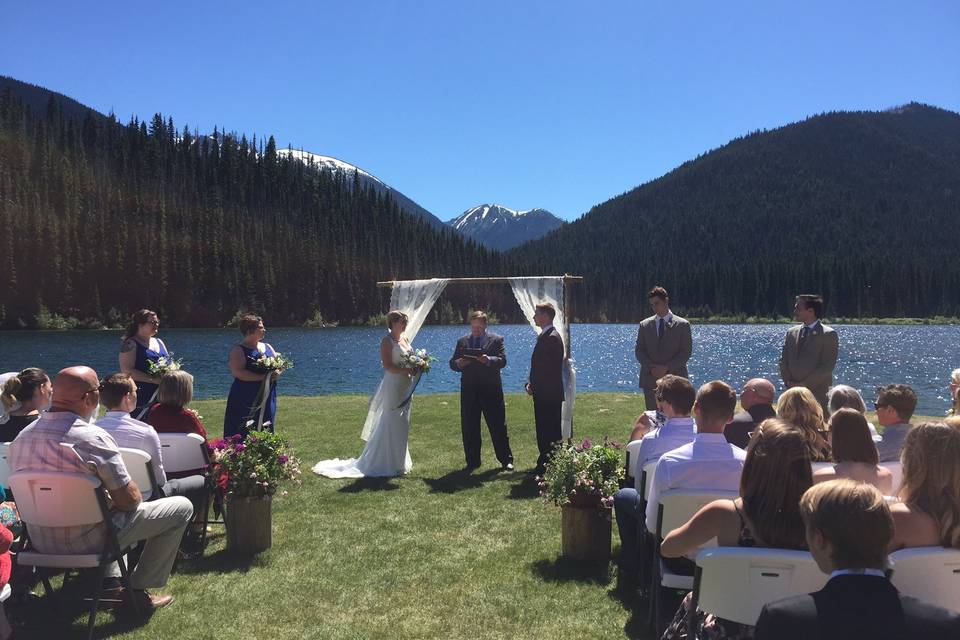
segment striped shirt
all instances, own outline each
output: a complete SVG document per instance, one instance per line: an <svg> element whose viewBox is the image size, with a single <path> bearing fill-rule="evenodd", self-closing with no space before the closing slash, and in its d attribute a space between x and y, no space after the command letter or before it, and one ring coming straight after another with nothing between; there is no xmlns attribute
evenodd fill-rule
<svg viewBox="0 0 960 640"><path fill-rule="evenodd" d="M27 471L46 471L80 473L96 476L108 491L123 488L131 481L115 441L107 432L71 412L46 412L35 422L21 432L9 447L8 462L12 472ZM84 525L65 527L46 527L28 524L28 531L31 542L41 553L62 553L73 554L98 553L103 550L105 537L102 524ZM124 512L113 510L112 519L117 528L124 528L135 512ZM60 443L73 445L72 451Z"/></svg>

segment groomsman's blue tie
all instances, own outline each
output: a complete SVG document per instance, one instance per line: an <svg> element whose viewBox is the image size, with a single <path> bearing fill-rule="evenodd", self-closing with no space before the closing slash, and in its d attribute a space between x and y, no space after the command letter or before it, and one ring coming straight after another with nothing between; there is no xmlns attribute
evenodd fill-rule
<svg viewBox="0 0 960 640"><path fill-rule="evenodd" d="M662 338L663 334L664 324L664 319L662 318L658 318L657 327L657 332L658 338Z"/></svg>

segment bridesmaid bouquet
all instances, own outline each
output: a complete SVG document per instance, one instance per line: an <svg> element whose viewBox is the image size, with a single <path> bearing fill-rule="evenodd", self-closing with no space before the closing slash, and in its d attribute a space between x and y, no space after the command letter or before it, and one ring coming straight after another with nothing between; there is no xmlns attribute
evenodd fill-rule
<svg viewBox="0 0 960 640"><path fill-rule="evenodd" d="M265 372L272 372L276 373L284 371L293 367L293 361L280 353L277 353L273 356L261 355L254 363L261 368Z"/></svg>
<svg viewBox="0 0 960 640"><path fill-rule="evenodd" d="M430 354L424 349L418 349L402 355L400 361L400 367L414 370L418 374L428 373L432 364L437 358Z"/></svg>
<svg viewBox="0 0 960 640"><path fill-rule="evenodd" d="M150 375L158 378L169 372L176 371L181 369L182 359L175 360L169 356L161 356L156 361L148 360L148 367Z"/></svg>

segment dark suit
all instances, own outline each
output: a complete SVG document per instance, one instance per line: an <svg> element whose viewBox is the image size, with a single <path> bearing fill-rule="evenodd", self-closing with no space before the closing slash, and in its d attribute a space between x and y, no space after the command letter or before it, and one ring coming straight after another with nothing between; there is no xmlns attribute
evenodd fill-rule
<svg viewBox="0 0 960 640"><path fill-rule="evenodd" d="M841 575L830 579L823 589L812 594L788 598L765 606L756 625L755 640L896 640L960 638L960 614L901 595L886 578L861 575Z"/></svg>
<svg viewBox="0 0 960 640"><path fill-rule="evenodd" d="M532 354L529 381L533 398L536 430L539 453L537 472L542 474L549 454L555 442L562 440L561 420L564 389L562 376L565 353L563 341L554 327L548 327L538 338Z"/></svg>
<svg viewBox="0 0 960 640"><path fill-rule="evenodd" d="M730 423L725 426L724 433L727 442L745 450L749 441L749 433L765 420L777 416L772 404L757 404L752 406L747 410L738 412Z"/></svg>
<svg viewBox="0 0 960 640"><path fill-rule="evenodd" d="M779 365L782 379L786 387L805 387L811 391L827 413L827 391L833 382L833 372L838 356L838 335L833 329L818 322L803 340L801 345L800 336L804 325L798 325L790 328L786 334Z"/></svg>
<svg viewBox="0 0 960 640"><path fill-rule="evenodd" d="M655 389L657 377L653 375L651 368L656 365L665 366L668 374L672 374L689 379L687 363L692 353L692 336L689 321L673 314L669 322L665 322L662 336L658 334L658 316L654 315L643 320L640 324L635 345L635 356L641 364L640 385L644 391L646 408L650 410L656 409Z"/></svg>
<svg viewBox="0 0 960 640"><path fill-rule="evenodd" d="M506 424L504 399L500 371L507 365L503 337L489 332L479 339L474 339L471 334L458 339L450 365L453 370L461 373L461 387L460 405L462 438L467 466L479 467L481 462L481 437L480 420L482 414L487 424L498 461L503 465L513 462ZM489 359L488 363L471 362L461 371L454 362L463 356L467 348L479 348Z"/></svg>

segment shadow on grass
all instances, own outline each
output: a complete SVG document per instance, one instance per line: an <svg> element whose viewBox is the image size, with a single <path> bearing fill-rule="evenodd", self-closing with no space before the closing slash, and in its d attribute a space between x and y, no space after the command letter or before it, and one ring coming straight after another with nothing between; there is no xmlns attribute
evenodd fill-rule
<svg viewBox="0 0 960 640"><path fill-rule="evenodd" d="M399 489L399 485L395 484L392 478L368 477L360 478L337 490L341 493L357 493L365 491L391 491Z"/></svg>
<svg viewBox="0 0 960 640"><path fill-rule="evenodd" d="M606 593L610 599L619 603L625 611L629 612L629 616L624 625L623 630L625 637L634 640L654 640L654 634L649 625L648 601L639 594L636 584L621 584L617 580L617 584Z"/></svg>
<svg viewBox="0 0 960 640"><path fill-rule="evenodd" d="M253 567L262 565L261 556L234 552L225 549L190 560L182 560L177 563L177 573L186 575L204 573L218 573L247 572Z"/></svg>
<svg viewBox="0 0 960 640"><path fill-rule="evenodd" d="M533 562L531 566L534 573L546 582L578 582L605 586L611 582L611 571L609 562L585 561L574 560L563 556L559 556L552 560L544 559Z"/></svg>
<svg viewBox="0 0 960 640"><path fill-rule="evenodd" d="M490 480L499 473L500 469L490 469L483 472L475 473L469 469L463 468L448 473L438 478L423 478L424 482L430 487L430 493L441 493L452 494L461 491L481 487L485 481Z"/></svg>
<svg viewBox="0 0 960 640"><path fill-rule="evenodd" d="M537 480L531 475L527 475L521 479L518 483L511 485L508 498L514 500L530 499L539 497L540 491Z"/></svg>

